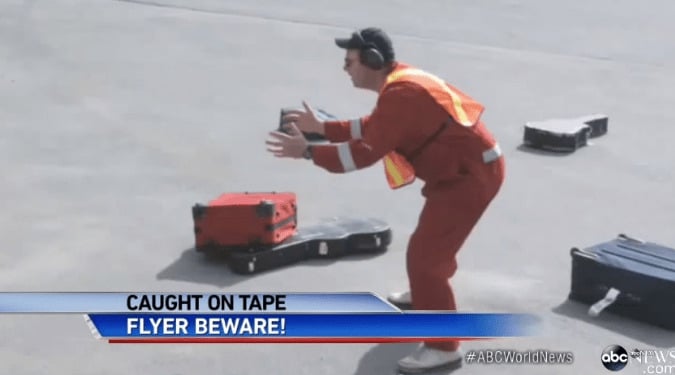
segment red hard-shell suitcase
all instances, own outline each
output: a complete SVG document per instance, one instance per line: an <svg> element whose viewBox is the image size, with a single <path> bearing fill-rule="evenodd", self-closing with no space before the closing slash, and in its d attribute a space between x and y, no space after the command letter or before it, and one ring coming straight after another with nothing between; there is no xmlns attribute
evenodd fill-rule
<svg viewBox="0 0 675 375"><path fill-rule="evenodd" d="M205 205L201 204L195 204L192 209L195 237L195 247L197 251L241 247L279 244L296 233L297 227L297 202L295 193L287 192L245 192L241 193L225 193Z"/></svg>

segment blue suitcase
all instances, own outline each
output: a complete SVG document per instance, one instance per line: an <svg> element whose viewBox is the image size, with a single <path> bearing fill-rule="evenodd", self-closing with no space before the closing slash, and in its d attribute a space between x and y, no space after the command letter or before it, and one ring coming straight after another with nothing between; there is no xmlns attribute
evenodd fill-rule
<svg viewBox="0 0 675 375"><path fill-rule="evenodd" d="M595 317L605 310L632 319L675 331L675 249L662 245L630 237L620 233L617 238L582 249L576 248L571 249L572 266L570 299L590 305L589 314Z"/></svg>

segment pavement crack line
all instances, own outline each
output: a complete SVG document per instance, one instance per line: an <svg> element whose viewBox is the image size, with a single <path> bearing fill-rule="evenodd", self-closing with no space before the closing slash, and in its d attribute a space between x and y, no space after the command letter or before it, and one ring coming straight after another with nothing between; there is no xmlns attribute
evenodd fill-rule
<svg viewBox="0 0 675 375"><path fill-rule="evenodd" d="M197 8L184 5L169 4L148 0L114 0L114 1L162 8L183 10L201 13L247 18L297 24L330 27L341 29L349 29L346 27L341 25L315 21L298 20L254 14L228 9L220 10Z"/></svg>
<svg viewBox="0 0 675 375"><path fill-rule="evenodd" d="M609 58L569 54L518 48L508 48L487 44L465 43L452 40L442 39L411 34L393 32L390 35L430 42L436 42L480 50L489 50L513 53L526 53L535 55L578 60L596 63L617 65L624 66L637 66L656 69L667 70L671 70L672 66L665 64L659 64L646 62L632 61L623 61ZM351 31L350 27L340 24L325 22L302 20L256 14L228 9L219 10L215 9L206 9L184 5L172 4L165 4L160 1L146 0L112 0L117 2L156 7L160 8L181 10L216 15L246 18L277 22L313 26L328 27L341 30Z"/></svg>

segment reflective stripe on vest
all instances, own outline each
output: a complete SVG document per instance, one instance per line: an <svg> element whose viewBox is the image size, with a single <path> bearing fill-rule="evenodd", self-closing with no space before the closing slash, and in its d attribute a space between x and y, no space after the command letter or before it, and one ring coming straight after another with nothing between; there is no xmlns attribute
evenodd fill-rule
<svg viewBox="0 0 675 375"><path fill-rule="evenodd" d="M406 80L418 83L428 91L434 99L441 103L453 118L460 124L464 126L472 126L478 121L484 109L482 105L457 89L448 84L440 78L434 75L416 68L404 68L395 71L388 75L385 86L396 81ZM450 97L448 98L441 94L445 94ZM440 88L440 92L435 90Z"/></svg>
<svg viewBox="0 0 675 375"><path fill-rule="evenodd" d="M472 126L477 123L484 109L482 105L457 89L448 84L440 78L434 75L416 68L405 68L395 71L388 75L384 86L397 81L406 81L417 83L425 89L435 100L441 104L455 121L463 126ZM414 182L416 177L414 169L405 157L393 151L384 156L383 160L386 177L390 187L396 189Z"/></svg>
<svg viewBox="0 0 675 375"><path fill-rule="evenodd" d="M415 173L414 169L403 156L395 152L391 152L384 156L383 160L388 184L393 190L409 184L415 181Z"/></svg>

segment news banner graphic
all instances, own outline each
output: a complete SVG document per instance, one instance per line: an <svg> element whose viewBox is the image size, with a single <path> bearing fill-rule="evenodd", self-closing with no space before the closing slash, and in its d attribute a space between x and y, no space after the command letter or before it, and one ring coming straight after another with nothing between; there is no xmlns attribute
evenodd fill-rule
<svg viewBox="0 0 675 375"><path fill-rule="evenodd" d="M529 314L475 313L460 313L437 311L401 311L374 293L217 294L181 293L49 293L35 292L30 293L0 293L0 313L61 313L84 314L85 320L95 338L106 340L110 343L367 343L412 342L454 339L470 340L529 336L534 333L537 319Z"/></svg>

